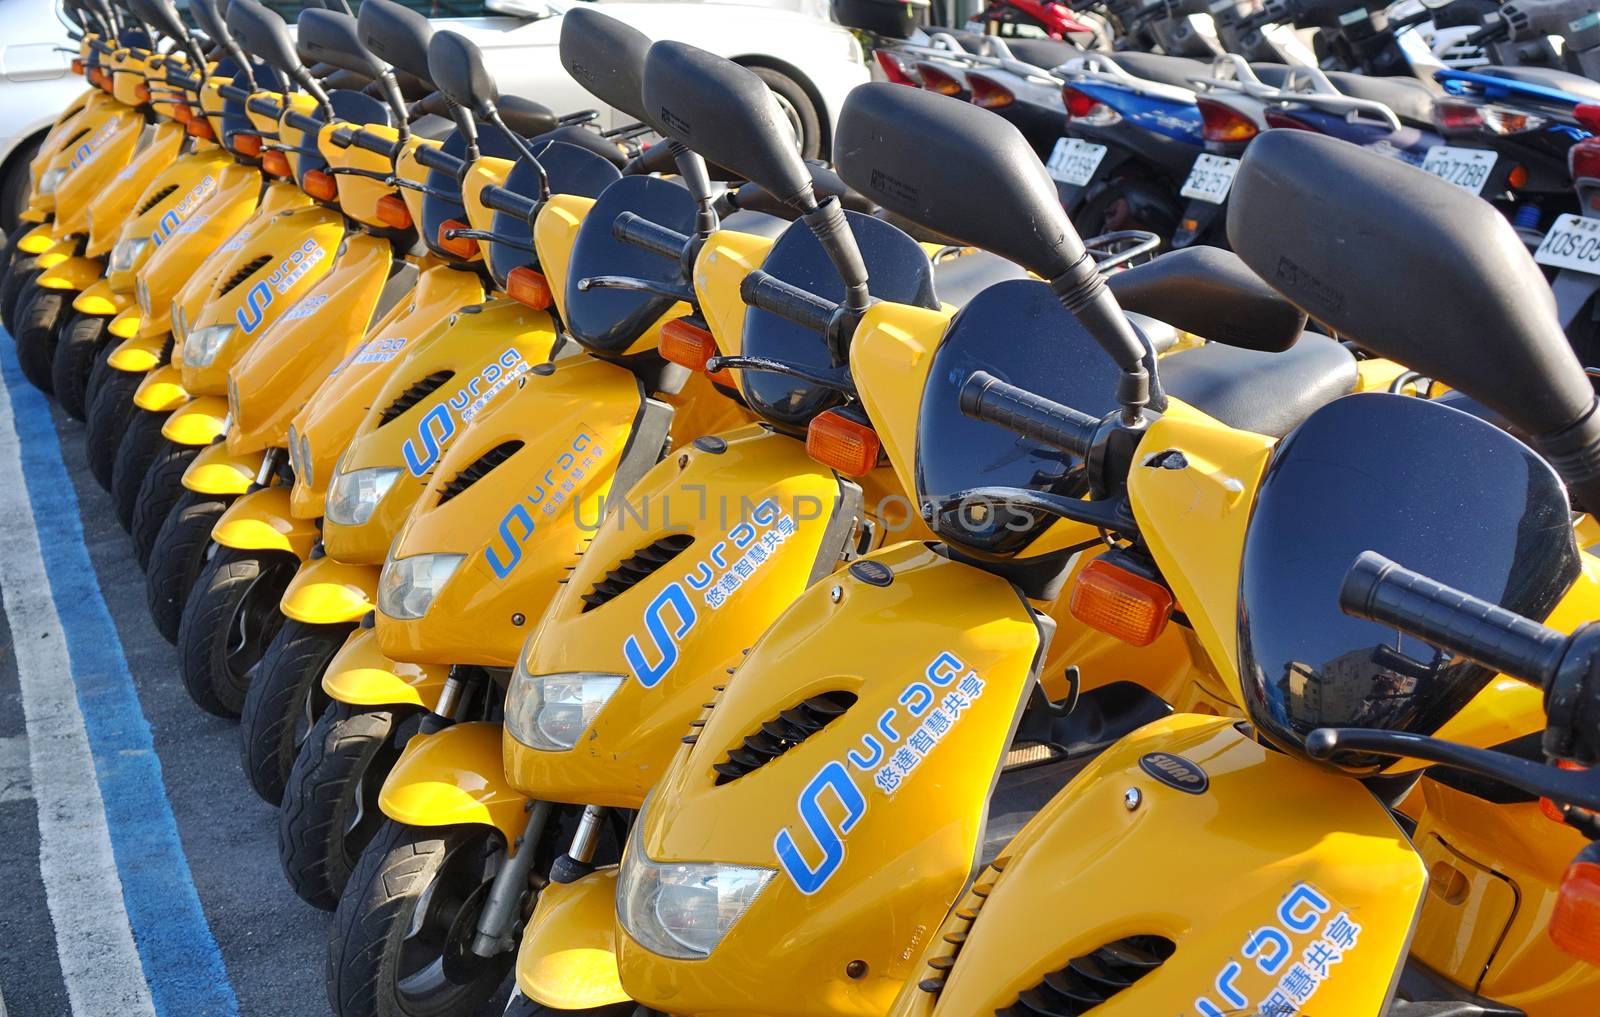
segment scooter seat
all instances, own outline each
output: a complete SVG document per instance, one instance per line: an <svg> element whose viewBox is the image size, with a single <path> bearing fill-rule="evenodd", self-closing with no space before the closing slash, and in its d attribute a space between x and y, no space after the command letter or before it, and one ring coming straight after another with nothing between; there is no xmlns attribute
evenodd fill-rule
<svg viewBox="0 0 1600 1017"><path fill-rule="evenodd" d="M1012 38L1004 40L1006 45L1016 58L1026 63L1045 69L1053 68L1067 61L1084 55L1084 50L1069 43L1048 39Z"/></svg>
<svg viewBox="0 0 1600 1017"><path fill-rule="evenodd" d="M1565 71L1542 67L1485 65L1471 69L1475 72L1515 81L1557 89L1596 102L1600 102L1600 83L1587 77Z"/></svg>
<svg viewBox="0 0 1600 1017"><path fill-rule="evenodd" d="M1431 129L1433 104L1436 92L1420 81L1406 78L1384 77L1371 77L1345 72L1327 72L1328 78L1339 90L1351 97L1379 102L1387 106L1403 121Z"/></svg>
<svg viewBox="0 0 1600 1017"><path fill-rule="evenodd" d="M1189 58L1129 51L1109 54L1111 60L1135 77L1182 88L1192 88L1191 79L1212 77L1212 71L1209 63Z"/></svg>
<svg viewBox="0 0 1600 1017"><path fill-rule="evenodd" d="M1027 278L1029 274L1023 267L989 252L973 251L962 255L944 259L934 265L935 294L940 301L958 307L964 307L979 293L990 286L1003 281Z"/></svg>
<svg viewBox="0 0 1600 1017"><path fill-rule="evenodd" d="M1174 353L1160 361L1160 380L1166 392L1234 428L1281 438L1315 410L1354 390L1359 379L1355 357L1337 341L1325 336L1306 332L1292 348L1283 352L1267 353L1214 344Z"/></svg>

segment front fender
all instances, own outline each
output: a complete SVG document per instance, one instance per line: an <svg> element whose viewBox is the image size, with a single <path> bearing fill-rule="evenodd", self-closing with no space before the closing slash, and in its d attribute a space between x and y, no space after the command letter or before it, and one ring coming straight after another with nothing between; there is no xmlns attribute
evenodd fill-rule
<svg viewBox="0 0 1600 1017"><path fill-rule="evenodd" d="M164 343L164 337L147 337L127 336L107 358L110 368L128 373L145 374L161 366ZM120 315L112 323L114 335L118 334L114 328L123 321L126 315ZM176 372L173 377L174 383L180 384Z"/></svg>
<svg viewBox="0 0 1600 1017"><path fill-rule="evenodd" d="M18 242L18 254L36 256L44 253L50 249L56 242L49 222L45 222L30 229Z"/></svg>
<svg viewBox="0 0 1600 1017"><path fill-rule="evenodd" d="M137 407L153 412L174 412L190 400L190 396L182 387L177 369L169 365L162 365L148 372L136 391L133 400Z"/></svg>
<svg viewBox="0 0 1600 1017"><path fill-rule="evenodd" d="M295 519L289 511L289 493L287 487L269 487L245 495L232 504L217 521L212 532L212 539L221 546L250 551L274 550L292 552L302 561L307 560L318 534L313 521Z"/></svg>
<svg viewBox="0 0 1600 1017"><path fill-rule="evenodd" d="M116 316L127 310L133 303L127 294L118 292L112 289L107 279L100 278L84 288L73 301L72 309L81 313L103 316Z"/></svg>
<svg viewBox="0 0 1600 1017"><path fill-rule="evenodd" d="M535 910L523 934L516 962L516 982L522 993L539 1004L557 1010L583 1010L619 1003L629 999L621 984L616 955L616 913L615 900L618 868L608 866L571 883L550 883L540 892Z"/></svg>
<svg viewBox="0 0 1600 1017"><path fill-rule="evenodd" d="M260 452L243 455L230 454L224 443L214 443L206 447L187 468L182 479L183 488L197 493L216 496L238 496L247 493L259 472L265 454Z"/></svg>
<svg viewBox="0 0 1600 1017"><path fill-rule="evenodd" d="M325 556L308 562L299 569L280 600L280 610L287 617L308 624L345 624L358 622L375 608L379 568L369 565L344 563Z"/></svg>
<svg viewBox="0 0 1600 1017"><path fill-rule="evenodd" d="M504 779L500 761L501 726L492 722L459 723L432 734L418 734L411 739L380 790L379 805L386 817L417 828L465 824L486 825L500 830L511 853L525 828L527 799L509 786Z"/></svg>
<svg viewBox="0 0 1600 1017"><path fill-rule="evenodd" d="M132 340L139 335L143 322L143 313L135 303L118 312L116 316L108 327L108 331L116 338L122 340ZM165 336L151 337L159 344L165 343Z"/></svg>
<svg viewBox="0 0 1600 1017"><path fill-rule="evenodd" d="M191 446L207 446L218 436L226 432L227 401L223 396L208 396L195 397L172 414L162 429L163 436L176 443ZM176 366L169 365L162 370L181 371Z"/></svg>
<svg viewBox="0 0 1600 1017"><path fill-rule="evenodd" d="M83 291L103 277L103 264L97 259L73 255L59 262L42 272L37 279L37 284L44 289L58 290Z"/></svg>
<svg viewBox="0 0 1600 1017"><path fill-rule="evenodd" d="M385 657L377 645L371 629L359 629L350 636L324 672L322 688L334 700L356 706L393 706L412 705L431 711L436 707L448 675L448 667L397 662Z"/></svg>

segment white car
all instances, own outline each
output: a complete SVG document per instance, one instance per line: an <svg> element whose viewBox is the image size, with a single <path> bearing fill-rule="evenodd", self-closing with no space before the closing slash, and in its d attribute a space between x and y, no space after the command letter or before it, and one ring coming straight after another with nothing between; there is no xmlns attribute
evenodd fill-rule
<svg viewBox="0 0 1600 1017"><path fill-rule="evenodd" d="M83 79L69 72L77 48L68 36L65 24L58 16L56 0L0 0L0 92L0 229L10 233L27 201L28 167L41 140L59 112L87 87Z"/></svg>
<svg viewBox="0 0 1600 1017"><path fill-rule="evenodd" d="M654 39L670 39L694 44L752 69L767 82L794 123L806 158L827 158L831 152L833 127L847 92L870 78L857 40L849 31L826 19L826 5L817 0L774 0L770 3L688 0L600 0L599 8ZM577 4L570 0L451 0L443 11L416 0L400 0L430 15L437 26L468 36L480 47L502 93L529 98L562 113L596 106L596 100L565 73L556 55L563 13ZM612 111L606 111L607 126L619 126L624 122ZM461 8L477 8L476 16L458 16Z"/></svg>

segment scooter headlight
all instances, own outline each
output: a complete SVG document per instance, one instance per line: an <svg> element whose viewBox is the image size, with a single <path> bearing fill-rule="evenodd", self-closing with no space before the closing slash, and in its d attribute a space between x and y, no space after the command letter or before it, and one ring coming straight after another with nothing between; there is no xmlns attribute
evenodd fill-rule
<svg viewBox="0 0 1600 1017"><path fill-rule="evenodd" d="M368 521L376 508L398 478L401 472L399 468L376 467L336 473L331 481L325 501L325 514L327 519L339 525L362 525Z"/></svg>
<svg viewBox="0 0 1600 1017"><path fill-rule="evenodd" d="M185 367L208 368L213 364L230 338L237 330L237 326L229 324L202 327L187 333L184 340L183 355Z"/></svg>
<svg viewBox="0 0 1600 1017"><path fill-rule="evenodd" d="M399 620L418 620L424 616L435 598L466 558L463 554L422 554L402 559L390 559L385 564L379 578L378 607L384 614Z"/></svg>
<svg viewBox="0 0 1600 1017"><path fill-rule="evenodd" d="M694 960L707 958L776 873L773 869L714 863L657 863L645 857L640 837L645 813L635 821L634 833L622 863L616 897L619 921L628 935L647 950L666 957Z"/></svg>
<svg viewBox="0 0 1600 1017"><path fill-rule="evenodd" d="M623 675L586 672L528 675L523 660L519 659L508 690L505 708L505 727L517 741L534 749L554 752L572 749L625 679Z"/></svg>
<svg viewBox="0 0 1600 1017"><path fill-rule="evenodd" d="M40 195L50 195L54 193L61 180L66 176L67 168L59 167L47 171L40 176L38 187Z"/></svg>
<svg viewBox="0 0 1600 1017"><path fill-rule="evenodd" d="M124 238L115 244L109 256L109 269L113 272L124 272L133 270L145 251L150 247L152 242L149 237Z"/></svg>
<svg viewBox="0 0 1600 1017"><path fill-rule="evenodd" d="M299 481L309 487L313 484L313 466L309 438L299 433L293 424L288 427L287 448L292 472Z"/></svg>
<svg viewBox="0 0 1600 1017"><path fill-rule="evenodd" d="M135 295L137 304L143 317L147 318L151 316L151 298L147 282L141 277L135 277ZM176 330L176 320L173 326Z"/></svg>

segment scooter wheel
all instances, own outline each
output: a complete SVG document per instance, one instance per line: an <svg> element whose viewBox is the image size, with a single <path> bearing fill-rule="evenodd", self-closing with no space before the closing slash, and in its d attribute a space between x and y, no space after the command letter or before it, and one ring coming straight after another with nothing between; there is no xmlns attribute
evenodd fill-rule
<svg viewBox="0 0 1600 1017"><path fill-rule="evenodd" d="M52 368L57 346L58 330L65 310L68 306L65 292L33 287L21 299L15 316L16 328L12 333L15 340L19 365L24 375L35 387L49 395L53 390Z"/></svg>
<svg viewBox="0 0 1600 1017"><path fill-rule="evenodd" d="M53 392L62 409L70 416L81 421L87 417L89 379L102 349L106 346L109 317L75 312L64 320L59 329L51 370Z"/></svg>
<svg viewBox="0 0 1600 1017"><path fill-rule="evenodd" d="M360 856L385 818L378 805L379 790L405 745L405 733L416 726L406 721L417 714L416 708L375 709L334 702L326 707L300 748L286 783L279 813L278 846L283 872L296 894L310 906L333 912Z"/></svg>
<svg viewBox="0 0 1600 1017"><path fill-rule="evenodd" d="M219 548L196 581L182 612L177 645L181 678L188 693L201 708L220 717L239 716L253 672L284 619L277 605L300 562L290 552Z"/></svg>
<svg viewBox="0 0 1600 1017"><path fill-rule="evenodd" d="M504 848L499 832L479 825L421 829L386 820L361 857L337 905L326 973L328 996L336 1017L400 1017L477 1012L504 981L514 959L513 950L483 959L471 951L471 939L490 884L492 863Z"/></svg>
<svg viewBox="0 0 1600 1017"><path fill-rule="evenodd" d="M110 491L118 521L127 532L131 529L138 493L151 466L163 451L174 444L161 433L169 413L147 411L136 407L128 420L115 457Z"/></svg>
<svg viewBox="0 0 1600 1017"><path fill-rule="evenodd" d="M109 368L104 380L96 389L86 421L85 442L86 456L91 473L108 493L112 489L116 457L130 419L135 412L141 412L132 400L144 378L144 374L136 374Z"/></svg>
<svg viewBox="0 0 1600 1017"><path fill-rule="evenodd" d="M153 544L147 569L147 603L157 631L171 644L177 641L183 609L189 594L208 559L211 530L231 502L231 497L212 496L185 490L166 518Z"/></svg>
<svg viewBox="0 0 1600 1017"><path fill-rule="evenodd" d="M40 271L37 266L36 257L24 255L17 258L0 279L0 322L10 334L15 334L16 313L22 295L31 288Z"/></svg>
<svg viewBox="0 0 1600 1017"><path fill-rule="evenodd" d="M110 366L109 361L119 343L113 339L104 343L97 351L85 383L84 402L86 413L92 411L100 388L113 373L120 373Z"/></svg>
<svg viewBox="0 0 1600 1017"><path fill-rule="evenodd" d="M320 686L323 672L355 627L349 624L317 625L286 619L268 647L250 684L241 715L240 736L240 762L253 789L262 799L275 806L281 803L287 778L303 741L330 699Z"/></svg>
<svg viewBox="0 0 1600 1017"><path fill-rule="evenodd" d="M130 531L135 557L141 569L148 569L153 545L167 517L186 490L182 483L183 475L202 449L195 446L169 444L161 449L145 475L135 499Z"/></svg>

